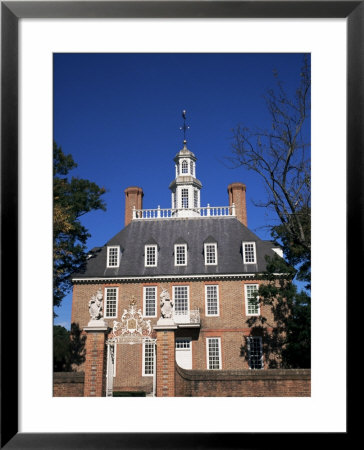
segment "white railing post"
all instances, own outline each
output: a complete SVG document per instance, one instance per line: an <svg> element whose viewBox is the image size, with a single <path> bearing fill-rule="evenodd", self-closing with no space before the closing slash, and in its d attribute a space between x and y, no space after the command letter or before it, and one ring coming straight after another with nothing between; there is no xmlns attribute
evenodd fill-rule
<svg viewBox="0 0 364 450"><path fill-rule="evenodd" d="M157 218L160 218L160 205L158 205L157 212Z"/></svg>
<svg viewBox="0 0 364 450"><path fill-rule="evenodd" d="M132 214L132 218L135 219L136 219L136 210L134 205L133 207Z"/></svg>
<svg viewBox="0 0 364 450"><path fill-rule="evenodd" d="M207 204L207 216L210 216L210 204Z"/></svg>
<svg viewBox="0 0 364 450"><path fill-rule="evenodd" d="M235 207L235 203L232 203L231 210L231 215L234 216L236 215Z"/></svg>

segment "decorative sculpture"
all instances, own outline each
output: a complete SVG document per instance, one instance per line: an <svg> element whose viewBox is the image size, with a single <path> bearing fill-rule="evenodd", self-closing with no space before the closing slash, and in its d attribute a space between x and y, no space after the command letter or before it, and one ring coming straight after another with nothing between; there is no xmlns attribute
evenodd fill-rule
<svg viewBox="0 0 364 450"><path fill-rule="evenodd" d="M102 311L103 307L102 303L103 295L101 290L99 289L96 294L92 296L90 301L89 302L89 310L90 316L92 321L102 319L103 315Z"/></svg>
<svg viewBox="0 0 364 450"><path fill-rule="evenodd" d="M167 290L163 288L162 292L160 296L161 318L167 318L171 319L173 315L173 303L170 298L169 294Z"/></svg>

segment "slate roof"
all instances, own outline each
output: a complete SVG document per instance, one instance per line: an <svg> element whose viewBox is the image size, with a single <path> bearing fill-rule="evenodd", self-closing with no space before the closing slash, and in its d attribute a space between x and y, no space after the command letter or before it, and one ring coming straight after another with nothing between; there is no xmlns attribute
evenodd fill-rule
<svg viewBox="0 0 364 450"><path fill-rule="evenodd" d="M258 273L264 271L266 267L265 254L272 257L276 254L272 249L272 243L261 239L235 218L228 217L224 218L205 218L138 220L133 221L105 244L105 246L93 249L92 256L88 259L84 271L73 275L73 279L81 278L106 277L133 277L173 275L233 274L252 273ZM158 244L158 267L144 267L144 246L152 242ZM182 240L188 244L188 255L187 266L174 266L174 245ZM204 243L211 240L217 242L218 256L218 265L204 265ZM257 264L244 264L242 254L242 241L254 241L256 245ZM118 246L122 249L119 268L106 268L107 246Z"/></svg>

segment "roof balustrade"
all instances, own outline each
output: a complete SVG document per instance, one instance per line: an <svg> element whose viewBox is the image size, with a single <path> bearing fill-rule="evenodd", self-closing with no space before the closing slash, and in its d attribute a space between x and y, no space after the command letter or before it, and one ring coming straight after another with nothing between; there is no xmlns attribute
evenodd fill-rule
<svg viewBox="0 0 364 450"><path fill-rule="evenodd" d="M194 217L204 218L213 217L236 217L236 209L234 203L230 206L222 206L216 207L208 205L207 207L189 208L182 208L178 209L170 208L161 208L159 207L155 209L137 209L133 208L132 215L133 220L163 219L171 219L185 217L186 212L190 212L193 213Z"/></svg>

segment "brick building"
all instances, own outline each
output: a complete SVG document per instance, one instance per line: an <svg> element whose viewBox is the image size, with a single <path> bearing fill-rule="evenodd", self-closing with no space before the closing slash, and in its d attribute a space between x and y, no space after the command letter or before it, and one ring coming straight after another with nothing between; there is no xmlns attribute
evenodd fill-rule
<svg viewBox="0 0 364 450"><path fill-rule="evenodd" d="M170 371L167 366L168 353L172 346L176 363L184 370L209 371L233 371L247 369L263 370L267 368L263 359L262 336L253 333L247 322L252 316L261 315L267 317L269 323L274 322L269 308L259 304L254 295L260 283L259 276L266 268L266 255L272 257L281 251L270 242L262 240L247 228L247 218L245 194L247 188L241 182L228 185L229 206L221 207L200 207L201 182L196 178L196 158L184 142L183 148L175 157L175 177L169 186L172 198L170 209L142 210L143 190L139 187L125 188L125 227L103 247L95 248L90 252L85 269L74 276L72 320L88 333L86 365L79 370L86 370L85 386L93 383L87 396L107 390L115 395L130 393L146 396L155 391L155 372L163 363L161 358L165 356L165 371L159 375L168 380ZM115 331L124 326L133 332L139 328L149 327L148 339L130 340L131 345L105 344ZM103 326L90 327L89 300L98 296L103 308ZM158 326L161 315L160 299L173 302L173 310L169 335ZM241 346L249 349L243 356ZM174 359L169 355L169 362L174 365ZM100 340L100 333L106 337ZM162 388L162 381L156 391Z"/></svg>

